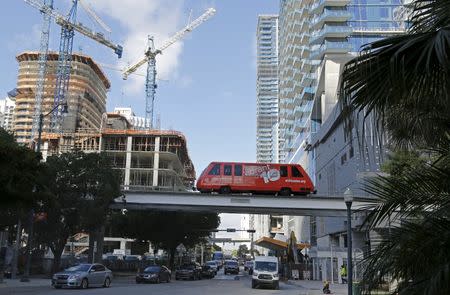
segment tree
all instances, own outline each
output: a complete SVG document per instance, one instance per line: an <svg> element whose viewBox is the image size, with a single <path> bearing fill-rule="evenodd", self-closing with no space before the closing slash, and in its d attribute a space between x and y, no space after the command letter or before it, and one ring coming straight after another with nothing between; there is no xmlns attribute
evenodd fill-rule
<svg viewBox="0 0 450 295"><path fill-rule="evenodd" d="M362 48L360 55L346 64L342 76L340 93L344 114L348 115L364 113L366 117L374 113L377 120L377 125L389 133L392 141L395 145L406 148L411 146L422 148L430 146L434 147L446 141L446 134L450 128L450 60L448 56L450 49L450 2L446 0L416 0L411 19L411 25L407 34L401 35L380 40L369 44Z"/></svg>
<svg viewBox="0 0 450 295"><path fill-rule="evenodd" d="M364 261L363 283L368 287L367 291L377 287L386 277L399 281L396 292L400 294L450 294L450 243L449 172L450 90L450 0L416 0L413 7L411 25L406 34L371 43L364 47L359 57L352 60L345 66L341 81L340 97L346 127L350 127L354 117L363 113L365 117L373 114L376 119L375 125L380 135L387 133L394 148L423 151L431 155L431 163L422 162L404 165L404 161L390 164L394 174L390 176L380 176L368 181L366 191L379 198L380 204L368 208L373 209L367 221L369 229L383 228L389 221L392 225L377 248ZM349 133L352 128L346 128Z"/></svg>
<svg viewBox="0 0 450 295"><path fill-rule="evenodd" d="M18 145L13 136L2 128L0 128L0 227L10 226L16 224L18 216L23 216L31 207L35 206L40 196L36 192L37 179L42 167L39 154L24 146Z"/></svg>
<svg viewBox="0 0 450 295"><path fill-rule="evenodd" d="M116 229L118 235L139 240L149 241L158 248L166 250L169 254L170 258L169 265L173 268L176 248L181 242L185 247L190 247L205 241L211 230L217 228L220 223L220 219L217 214L213 213L206 214L202 213L163 212L162 212L129 211L125 214L115 214L111 226Z"/></svg>
<svg viewBox="0 0 450 295"><path fill-rule="evenodd" d="M120 192L119 176L111 167L108 160L104 154L87 154L79 152L73 152L47 158L46 167L41 180L42 190L46 192L47 198L43 200L41 210L47 211L47 221L36 224L36 235L40 242L47 245L51 249L55 256L53 268L58 270L60 263L60 258L69 237L82 230L87 231L95 237L90 239L91 244L97 237L101 236L98 248L102 249L103 236L98 234L104 225L110 201L119 196ZM102 253L100 249L96 261L100 260ZM90 247L92 260L92 247Z"/></svg>
<svg viewBox="0 0 450 295"><path fill-rule="evenodd" d="M419 151L403 150L396 150L388 155L387 161L383 163L381 169L382 171L394 176L400 176L414 169L418 169L425 163L425 159Z"/></svg>
<svg viewBox="0 0 450 295"><path fill-rule="evenodd" d="M243 258L241 257L245 257L245 255L250 253L250 252L246 244L241 244L238 248L237 252L237 256Z"/></svg>

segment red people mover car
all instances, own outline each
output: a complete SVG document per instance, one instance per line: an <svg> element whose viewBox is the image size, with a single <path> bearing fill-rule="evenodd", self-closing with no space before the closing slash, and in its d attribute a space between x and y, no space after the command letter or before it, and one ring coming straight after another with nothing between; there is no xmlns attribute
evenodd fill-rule
<svg viewBox="0 0 450 295"><path fill-rule="evenodd" d="M306 195L314 192L314 187L312 181L301 166L296 164L248 163L217 162L211 162L200 176L197 182L197 188L201 193L218 192L224 194L232 193L236 192L276 194L286 196L293 194Z"/></svg>

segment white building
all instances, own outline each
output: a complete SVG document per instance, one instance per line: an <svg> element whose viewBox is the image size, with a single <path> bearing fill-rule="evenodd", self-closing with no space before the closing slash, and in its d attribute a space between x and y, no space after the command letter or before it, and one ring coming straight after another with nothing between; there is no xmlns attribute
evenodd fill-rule
<svg viewBox="0 0 450 295"><path fill-rule="evenodd" d="M129 122L132 126L133 129L145 129L150 124L146 124L146 120L144 117L140 117L136 116L132 109L129 107L115 107L113 113L120 114L124 116Z"/></svg>
<svg viewBox="0 0 450 295"><path fill-rule="evenodd" d="M15 98L11 96L8 96L4 99L0 100L0 127L3 128L8 131L12 131L13 116L15 107Z"/></svg>
<svg viewBox="0 0 450 295"><path fill-rule="evenodd" d="M273 158L273 151L278 149L278 140L274 143L272 135L275 126L278 120L278 15L260 15L258 18L257 31L256 35L257 39L257 79L256 83L257 101L257 138L256 142L257 146L257 162L278 162L279 158Z"/></svg>

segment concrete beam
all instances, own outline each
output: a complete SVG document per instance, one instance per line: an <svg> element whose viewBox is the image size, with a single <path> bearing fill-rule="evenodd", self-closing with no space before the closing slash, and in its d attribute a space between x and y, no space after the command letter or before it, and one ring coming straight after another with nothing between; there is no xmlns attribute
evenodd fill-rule
<svg viewBox="0 0 450 295"><path fill-rule="evenodd" d="M344 201L343 196L334 196L336 197L314 195L310 196L281 197L273 196L251 195L232 195L210 194L203 194L191 192L182 193L172 192L132 192L126 191L124 197L117 198L110 208L116 209L167 211L198 212L222 213L275 214L297 216L346 216L346 207ZM365 198L355 197L353 204L352 209L359 210L370 204L374 204L377 200Z"/></svg>

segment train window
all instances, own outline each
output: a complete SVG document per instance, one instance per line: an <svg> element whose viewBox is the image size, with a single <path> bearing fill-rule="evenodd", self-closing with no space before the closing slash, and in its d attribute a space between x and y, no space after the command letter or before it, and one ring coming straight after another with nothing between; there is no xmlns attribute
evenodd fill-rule
<svg viewBox="0 0 450 295"><path fill-rule="evenodd" d="M210 169L209 175L220 175L220 164L215 164L211 170Z"/></svg>
<svg viewBox="0 0 450 295"><path fill-rule="evenodd" d="M293 166L291 166L292 177L303 177L303 176L297 167Z"/></svg>
<svg viewBox="0 0 450 295"><path fill-rule="evenodd" d="M242 176L242 165L235 165L234 175L237 176Z"/></svg>
<svg viewBox="0 0 450 295"><path fill-rule="evenodd" d="M226 176L232 175L232 166L230 165L224 165L224 175L228 175Z"/></svg>
<svg viewBox="0 0 450 295"><path fill-rule="evenodd" d="M280 177L287 177L288 175L288 173L287 166L280 166Z"/></svg>

